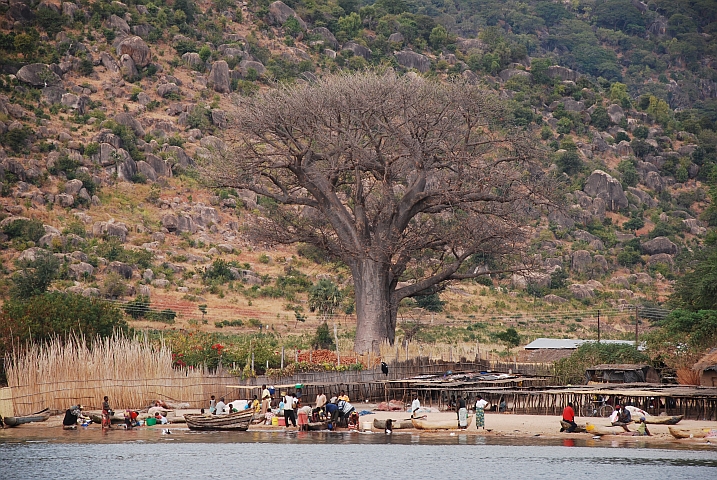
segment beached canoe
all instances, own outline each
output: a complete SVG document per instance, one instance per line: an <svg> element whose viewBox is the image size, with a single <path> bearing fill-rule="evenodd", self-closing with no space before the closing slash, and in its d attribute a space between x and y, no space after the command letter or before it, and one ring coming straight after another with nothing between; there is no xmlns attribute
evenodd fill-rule
<svg viewBox="0 0 717 480"><path fill-rule="evenodd" d="M251 409L234 413L217 415L187 414L183 415L190 430L195 430L212 431L216 430L225 431L247 431L254 413Z"/></svg>
<svg viewBox="0 0 717 480"><path fill-rule="evenodd" d="M409 419L404 420L393 420L392 427L393 430L402 429L409 429L414 428L412 421ZM373 422L373 428L377 430L385 430L386 426L386 420L379 419L375 418Z"/></svg>
<svg viewBox="0 0 717 480"><path fill-rule="evenodd" d="M110 418L112 424L123 424L125 421L123 413L119 413L115 412ZM98 424L102 424L102 414L92 414L89 415L92 422Z"/></svg>
<svg viewBox="0 0 717 480"><path fill-rule="evenodd" d="M458 429L458 419L446 420L439 420L433 421L425 419L412 419L412 424L414 428L422 430L445 430ZM469 415L467 418L467 426L471 426L473 415Z"/></svg>
<svg viewBox="0 0 717 480"><path fill-rule="evenodd" d="M708 428L679 428L671 426L668 426L668 430L672 436L678 439L691 438L704 438L709 435L713 435L717 436L717 430L712 429Z"/></svg>
<svg viewBox="0 0 717 480"><path fill-rule="evenodd" d="M585 433L586 429L585 425L582 425L578 424L577 427L572 433ZM560 431L564 431L568 429L571 425L563 420L559 421L563 430Z"/></svg>
<svg viewBox="0 0 717 480"><path fill-rule="evenodd" d="M684 415L680 415L676 416L653 416L645 417L645 424L670 425L674 425L678 423L683 419ZM638 418L634 423L639 423L640 421Z"/></svg>
<svg viewBox="0 0 717 480"><path fill-rule="evenodd" d="M33 422L42 422L47 420L50 416L49 408L46 408L40 411L29 415L21 416L9 416L4 417L4 422L6 426L12 427Z"/></svg>
<svg viewBox="0 0 717 480"><path fill-rule="evenodd" d="M585 428L586 431L591 434L600 436L605 435L618 435L625 432L623 428L619 426L604 426L596 425L588 423Z"/></svg>

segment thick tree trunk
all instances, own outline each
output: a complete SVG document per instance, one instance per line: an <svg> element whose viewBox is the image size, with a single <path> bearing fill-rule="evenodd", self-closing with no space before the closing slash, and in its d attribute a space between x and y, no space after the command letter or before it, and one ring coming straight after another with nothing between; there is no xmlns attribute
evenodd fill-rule
<svg viewBox="0 0 717 480"><path fill-rule="evenodd" d="M357 326L354 350L358 353L365 353L371 351L379 353L381 343L387 340L392 344L395 337L396 315L397 309L392 303L392 296L390 290L390 278L388 265L368 259L358 259L351 265L355 288Z"/></svg>

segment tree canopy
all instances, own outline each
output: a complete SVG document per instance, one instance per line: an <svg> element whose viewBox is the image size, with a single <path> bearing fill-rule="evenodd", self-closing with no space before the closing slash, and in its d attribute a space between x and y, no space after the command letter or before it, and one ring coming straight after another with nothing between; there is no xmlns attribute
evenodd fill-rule
<svg viewBox="0 0 717 480"><path fill-rule="evenodd" d="M471 264L474 258L491 258L499 271L526 268L523 262L500 266L500 259L520 252L529 230L528 221L541 205L551 203L553 178L543 174L540 163L544 156L531 133L510 124L510 115L496 95L474 86L459 82L444 84L407 76L371 72L325 78L314 84L285 86L254 97L238 99L232 145L216 154L200 168L215 185L248 189L274 202L256 218L250 230L265 240L284 243L304 242L316 246L343 260L352 270L358 319L355 349L359 351L377 350L381 341L394 341L397 306L403 298L436 293L450 280L470 278L492 272L488 266Z"/></svg>

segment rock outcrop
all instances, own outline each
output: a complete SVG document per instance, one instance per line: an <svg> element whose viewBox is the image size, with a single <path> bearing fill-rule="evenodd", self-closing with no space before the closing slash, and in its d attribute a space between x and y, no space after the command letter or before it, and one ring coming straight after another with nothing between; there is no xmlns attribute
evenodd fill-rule
<svg viewBox="0 0 717 480"><path fill-rule="evenodd" d="M136 66L141 67L145 67L151 62L151 53L149 48L142 38L138 36L128 36L119 42L116 49L118 56L127 55L132 58Z"/></svg>
<svg viewBox="0 0 717 480"><path fill-rule="evenodd" d="M303 30L307 29L306 23L296 14L295 10L280 1L275 1L269 5L269 11L267 17L267 21L271 24L281 26L291 17L296 18Z"/></svg>
<svg viewBox="0 0 717 480"><path fill-rule="evenodd" d="M407 50L394 53L394 56L399 64L407 68L412 68L424 73L430 70L431 62L429 58L421 54L408 50Z"/></svg>
<svg viewBox="0 0 717 480"><path fill-rule="evenodd" d="M606 204L606 208L611 211L615 211L627 207L629 203L620 183L620 182L602 170L595 170L586 181L583 190L586 194L592 197L602 198Z"/></svg>
<svg viewBox="0 0 717 480"><path fill-rule="evenodd" d="M227 62L222 60L213 63L208 81L215 91L219 93L230 93L230 83L229 68Z"/></svg>
<svg viewBox="0 0 717 480"><path fill-rule="evenodd" d="M35 63L26 65L19 69L16 75L18 80L36 87L46 87L61 84L61 78L46 64Z"/></svg>

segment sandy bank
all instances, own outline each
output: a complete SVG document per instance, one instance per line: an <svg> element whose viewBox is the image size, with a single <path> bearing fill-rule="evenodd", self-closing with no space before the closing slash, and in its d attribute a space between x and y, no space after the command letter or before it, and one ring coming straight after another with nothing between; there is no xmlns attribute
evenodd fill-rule
<svg viewBox="0 0 717 480"><path fill-rule="evenodd" d="M459 434L521 439L538 437L546 439L590 439L593 435L585 433L560 433L560 417L554 416L518 415L488 412L485 416L486 429L476 429L475 422L466 430L462 430ZM677 440L671 436L666 425L648 425L653 436L647 437L608 435L602 439L625 443L656 444L665 443L686 445L695 444L703 445L708 444L717 446L717 439L687 439ZM61 428L62 416L55 416L42 423L33 423L14 428L7 428L0 431L0 435L21 438L25 432L57 429ZM408 412L375 412L361 417L361 422L373 423L374 418L399 420L411 418ZM679 423L679 428L708 428L717 429L717 422L713 421L684 420ZM261 425L252 425L249 431L264 431L279 432L296 430L292 427L276 427ZM452 412L428 413L428 420L451 420L456 418L456 414ZM576 422L581 425L589 422L598 425L609 426L609 420L605 418L587 418L577 417ZM423 431L411 429L404 431L422 435L435 436L455 434L459 431ZM176 415L181 417L185 413L199 413L195 410L177 410ZM171 424L170 428L186 428L185 424ZM367 405L357 404L357 410L369 409ZM92 424L89 429L101 429L100 425ZM166 428L166 426L142 427L143 428ZM635 430L638 425L633 425L630 430Z"/></svg>

